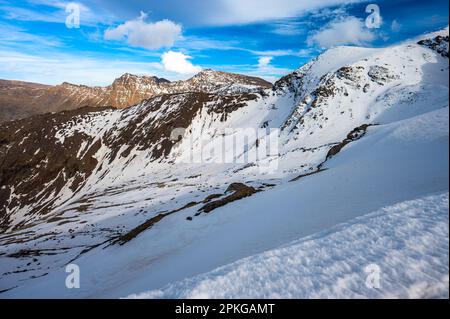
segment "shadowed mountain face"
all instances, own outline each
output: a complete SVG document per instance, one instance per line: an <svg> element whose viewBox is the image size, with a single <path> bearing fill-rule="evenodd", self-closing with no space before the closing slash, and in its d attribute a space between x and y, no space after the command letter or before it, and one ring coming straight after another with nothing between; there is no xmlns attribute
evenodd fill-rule
<svg viewBox="0 0 450 319"><path fill-rule="evenodd" d="M172 82L162 78L125 74L118 78L110 85L106 87L92 87L67 83L55 86L51 86L17 81L0 80L0 123L48 112L56 112L75 109L86 106L124 108L134 105L145 99L164 94L169 94L189 92L198 92L224 94L252 92L271 87L271 83L258 78L210 70L204 70L189 80Z"/></svg>
<svg viewBox="0 0 450 319"><path fill-rule="evenodd" d="M196 116L202 113L217 117L219 122L225 122L230 113L262 97L257 93L243 93L231 95L222 95L210 93L192 92L190 93L167 94L151 98L135 106L121 110L103 107L85 107L74 110L43 114L19 120L4 123L0 128L0 181L2 185L14 185L15 191L21 194L17 199L13 194L11 187L1 187L0 192L0 229L9 225L9 217L6 212L30 205L35 207L28 212L29 216L48 213L53 206L52 193L64 193L64 188L69 186L70 192L78 192L93 173L104 170L109 171L109 166L118 161L135 159L134 152L147 152L149 162L167 158L176 142L171 135L173 129L189 127ZM105 149L105 156L100 162L95 155ZM128 164L124 162L122 169L126 168ZM90 134L84 130L89 127ZM44 192L42 185L46 185Z"/></svg>

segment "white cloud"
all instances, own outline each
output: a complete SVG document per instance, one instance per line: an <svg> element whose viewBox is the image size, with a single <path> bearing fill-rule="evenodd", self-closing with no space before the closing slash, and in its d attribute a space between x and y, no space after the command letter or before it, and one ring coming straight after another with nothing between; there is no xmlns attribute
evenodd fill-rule
<svg viewBox="0 0 450 319"><path fill-rule="evenodd" d="M268 56L262 56L264 57L260 57L258 61L258 66L261 70L261 68L265 68L269 65L273 58L274 57Z"/></svg>
<svg viewBox="0 0 450 319"><path fill-rule="evenodd" d="M287 74L292 71L286 68L282 68L275 66L271 64L274 58L273 56L262 56L258 58L258 63L256 66L252 66L252 70L242 72L238 70L237 72L245 73L246 74L263 78L268 81L273 82L277 80L282 76Z"/></svg>
<svg viewBox="0 0 450 319"><path fill-rule="evenodd" d="M142 11L140 17L134 20L128 21L114 28L110 28L106 30L104 36L106 40L122 40L126 39L129 45L151 49L159 49L165 47L169 47L173 46L174 42L181 37L182 29L181 25L175 23L169 20L164 20L153 23L146 23L144 19L148 16L144 13Z"/></svg>
<svg viewBox="0 0 450 319"><path fill-rule="evenodd" d="M190 61L188 61L191 57L184 54L180 52L168 51L162 55L162 63L165 69L169 71L181 74L193 74L197 73L201 71L201 67L193 65Z"/></svg>
<svg viewBox="0 0 450 319"><path fill-rule="evenodd" d="M322 48L328 48L341 45L356 45L363 46L368 44L376 38L376 35L366 28L362 20L351 16L345 18L333 21L320 30L310 35L307 41L310 46L316 45Z"/></svg>

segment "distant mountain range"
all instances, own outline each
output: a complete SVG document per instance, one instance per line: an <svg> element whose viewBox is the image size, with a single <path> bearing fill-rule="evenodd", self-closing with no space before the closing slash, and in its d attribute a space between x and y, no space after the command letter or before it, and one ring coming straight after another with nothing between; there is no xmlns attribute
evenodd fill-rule
<svg viewBox="0 0 450 319"><path fill-rule="evenodd" d="M0 122L23 118L34 115L49 112L58 112L64 110L71 110L86 106L99 107L125 108L158 95L191 92L199 92L225 94L249 92L272 87L271 83L259 78L236 74L217 71L208 69L203 71L186 81L171 82L165 79L152 76L138 76L127 73L116 79L111 85L104 87L93 87L64 83L60 85L52 86L18 81L0 80Z"/></svg>

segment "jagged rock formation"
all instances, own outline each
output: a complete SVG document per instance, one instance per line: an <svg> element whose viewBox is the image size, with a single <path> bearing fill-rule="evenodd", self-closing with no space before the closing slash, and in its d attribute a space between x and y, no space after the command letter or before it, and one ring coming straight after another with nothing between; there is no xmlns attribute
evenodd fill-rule
<svg viewBox="0 0 450 319"><path fill-rule="evenodd" d="M449 58L449 36L447 35L437 35L436 37L419 41L418 44L421 45L426 46L433 50L434 50L443 56Z"/></svg>

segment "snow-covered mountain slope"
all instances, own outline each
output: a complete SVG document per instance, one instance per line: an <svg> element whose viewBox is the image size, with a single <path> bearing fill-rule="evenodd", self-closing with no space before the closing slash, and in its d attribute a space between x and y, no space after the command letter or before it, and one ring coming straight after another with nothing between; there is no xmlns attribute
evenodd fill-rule
<svg viewBox="0 0 450 319"><path fill-rule="evenodd" d="M9 123L0 128L0 146L1 177L0 202L3 233L0 237L2 250L0 258L2 296L119 297L161 288L169 283L210 271L223 265L325 230L386 206L432 194L448 192L448 58L432 48L413 41L383 49L370 49L343 47L332 49L276 83L272 89L248 93L187 93L158 96L125 110L87 109L46 115ZM262 149L269 131L242 139L242 128L279 128L278 149L262 161L254 160L252 152ZM82 272L82 288L75 290L66 289L64 266L70 262L78 263ZM211 150L228 139L237 141L237 152ZM448 268L448 264L441 268L443 276ZM223 160L224 153L231 159Z"/></svg>
<svg viewBox="0 0 450 319"><path fill-rule="evenodd" d="M185 220L197 210L194 206L162 219L150 229L124 245L111 245L107 243L84 253L74 261L82 270L80 290L67 290L63 284L66 275L63 262L77 257L77 250L41 250L38 261L44 267L62 263L47 275L4 293L3 297L25 296L92 297L121 297L163 287L169 283L211 270L244 257L279 246L297 239L324 231L335 225L372 212L378 208L421 197L427 194L437 194L448 191L448 107L412 119L372 128L366 137L357 142L327 164L327 170L319 174L280 186L272 190L259 193L248 199L229 204L209 214L199 216L190 221ZM431 251L436 253L440 261L445 260L445 252L439 248L449 242L446 233L441 234L443 242L436 246L431 239L426 243ZM448 264L437 263L432 283L448 274ZM59 237L61 249L71 242L82 244L82 237L72 239ZM367 257L353 266L362 272L371 258ZM2 258L2 268L7 268L8 263L17 266L15 258ZM433 261L417 250L414 258L429 263ZM385 244L385 254L395 254L398 247ZM5 276L3 283L13 285L15 281L9 282L14 276ZM401 283L405 279L401 276L390 278ZM394 223L390 231L401 232ZM383 262L373 256L372 263ZM442 219L435 216L440 222L437 227L442 228ZM58 260L50 254L58 251ZM35 276L41 273L36 270L31 270ZM361 284L365 283L365 276L361 276ZM41 245L51 247L51 243ZM426 238L433 238L433 233ZM437 211L442 213L442 207Z"/></svg>
<svg viewBox="0 0 450 319"><path fill-rule="evenodd" d="M271 83L258 78L242 75L211 70L204 70L190 79L183 81L171 82L165 79L152 76L138 76L127 73L116 79L111 85L104 87L92 87L67 83L54 86L46 86L38 84L13 81L0 80L0 123L16 119L24 118L34 115L49 112L58 112L64 110L71 110L86 106L124 108L131 106L158 95L192 92L213 93L219 94L248 93L271 87Z"/></svg>
<svg viewBox="0 0 450 319"><path fill-rule="evenodd" d="M129 298L219 298L223 299L236 298L376 298L449 298L448 260L449 243L448 220L448 193L399 203L376 212L354 219L350 223L341 224L326 231L302 239L277 249L247 258L205 274L167 285L161 289L138 294L129 295ZM379 282L371 282L379 285L377 289L372 288L369 276L373 270L379 271Z"/></svg>

